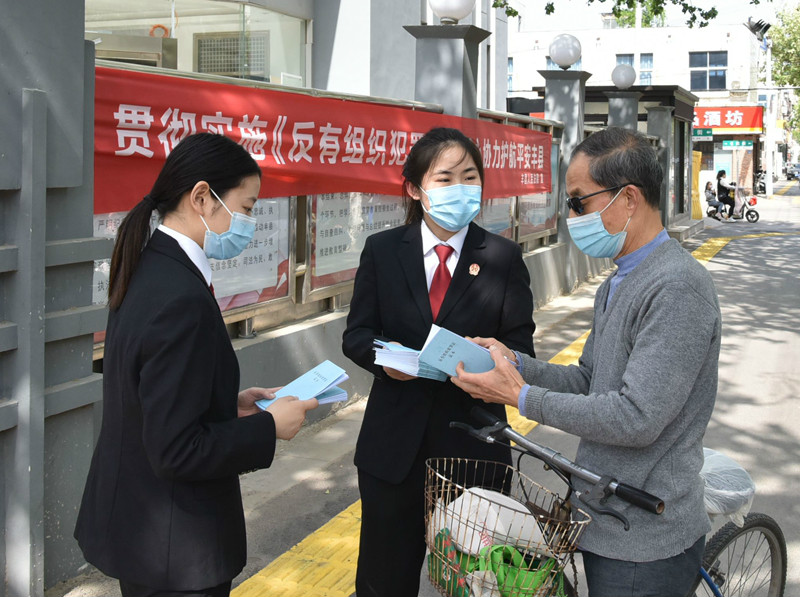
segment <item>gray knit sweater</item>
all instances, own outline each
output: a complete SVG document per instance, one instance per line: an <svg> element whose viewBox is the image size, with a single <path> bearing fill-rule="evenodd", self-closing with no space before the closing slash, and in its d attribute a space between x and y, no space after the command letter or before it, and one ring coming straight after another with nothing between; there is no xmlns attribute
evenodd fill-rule
<svg viewBox="0 0 800 597"><path fill-rule="evenodd" d="M702 441L716 398L721 330L721 316L716 292L710 274L673 239L659 246L620 283L606 309L610 278L601 285L595 297L593 327L577 366L552 365L523 355L522 377L532 386L525 397L523 409L529 418L581 437L576 462L599 474L606 474L664 499L666 507L662 516L650 514L612 496L608 504L627 515L632 527L627 533L617 519L595 514L580 542L582 549L613 559L642 562L672 557L688 548L711 528L703 503L703 482L698 474L703 462ZM576 487L585 491L586 484L576 479Z"/></svg>

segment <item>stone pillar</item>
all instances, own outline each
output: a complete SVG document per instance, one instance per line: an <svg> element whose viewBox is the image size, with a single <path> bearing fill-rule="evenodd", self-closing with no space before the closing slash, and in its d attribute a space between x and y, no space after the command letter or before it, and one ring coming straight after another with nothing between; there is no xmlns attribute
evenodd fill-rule
<svg viewBox="0 0 800 597"><path fill-rule="evenodd" d="M669 106L647 107L647 135L659 137L659 142L657 150L659 160L663 173L660 203L663 224L667 227L671 224L675 217L676 213L675 199L673 191L674 178L675 174L674 169L673 153L674 141L673 112L674 108Z"/></svg>
<svg viewBox="0 0 800 597"><path fill-rule="evenodd" d="M545 118L562 122L564 126L560 146L561 158L557 184L560 216L558 220L558 239L562 242L569 242L570 238L566 223L568 212L565 201L565 174L574 150L584 137L585 91L586 80L591 77L590 73L583 71L553 70L538 71L545 80Z"/></svg>
<svg viewBox="0 0 800 597"><path fill-rule="evenodd" d="M446 114L469 118L477 118L477 85L479 46L491 33L474 25L431 25L427 26L407 26L403 27L417 40L416 48L415 101L441 104Z"/></svg>
<svg viewBox="0 0 800 597"><path fill-rule="evenodd" d="M638 131L638 102L642 94L638 92L620 91L604 93L608 98L608 126L612 126L625 128L634 131Z"/></svg>

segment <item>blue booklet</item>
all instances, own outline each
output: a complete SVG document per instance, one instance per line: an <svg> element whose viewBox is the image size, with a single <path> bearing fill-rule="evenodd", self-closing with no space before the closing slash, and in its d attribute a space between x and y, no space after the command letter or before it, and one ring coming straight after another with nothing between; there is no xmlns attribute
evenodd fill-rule
<svg viewBox="0 0 800 597"><path fill-rule="evenodd" d="M401 345L375 339L374 342L375 357L374 364L389 367L410 375L441 381L445 381L448 377L445 373L439 370L419 361L420 351Z"/></svg>
<svg viewBox="0 0 800 597"><path fill-rule="evenodd" d="M494 362L488 350L474 343L459 335L438 326L432 325L429 335L419 355L419 361L446 373L450 376L456 376L456 367L459 362L463 362L465 371L472 373L480 373L488 371L494 368Z"/></svg>
<svg viewBox="0 0 800 597"><path fill-rule="evenodd" d="M326 360L280 389L275 393L276 399L284 396L296 396L301 400L307 400L315 397L321 404L343 401L347 399L347 392L336 385L350 378L344 370L330 361ZM272 404L275 399L264 399L256 402L258 407L264 410Z"/></svg>

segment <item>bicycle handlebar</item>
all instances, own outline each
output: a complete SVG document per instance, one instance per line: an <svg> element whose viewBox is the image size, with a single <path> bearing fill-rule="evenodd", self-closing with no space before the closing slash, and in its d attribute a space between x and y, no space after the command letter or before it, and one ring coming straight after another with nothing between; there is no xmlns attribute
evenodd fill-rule
<svg viewBox="0 0 800 597"><path fill-rule="evenodd" d="M663 500L641 489L603 477L571 461L559 453L547 447L531 441L511 428L508 424L479 406L474 406L471 411L472 417L486 427L480 430L474 429L462 423L452 422L450 426L468 430L471 435L488 443L495 442L494 434L498 434L522 447L525 451L566 475L573 475L589 483L597 485L603 482L611 493L631 504L654 514L662 514L665 506Z"/></svg>

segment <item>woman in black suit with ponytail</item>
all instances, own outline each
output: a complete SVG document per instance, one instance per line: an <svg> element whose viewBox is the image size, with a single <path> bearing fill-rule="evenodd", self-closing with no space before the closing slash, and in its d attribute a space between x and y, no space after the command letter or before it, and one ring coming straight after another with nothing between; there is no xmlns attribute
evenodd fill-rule
<svg viewBox="0 0 800 597"><path fill-rule="evenodd" d="M208 258L227 259L238 255L251 240L256 220L249 215L261 189L260 169L245 149L226 137L204 133L187 137L170 153L150 193L132 209L121 224L112 256L103 386L103 420L74 533L87 561L119 581L123 597L228 596L233 578L243 569L246 557L245 525L238 476L241 472L270 466L277 438L290 439L298 432L307 410L316 406L316 400L279 399L262 413L254 401L273 397L274 389L252 388L239 392L239 365L212 290ZM157 210L162 224L150 235L150 217Z"/></svg>

